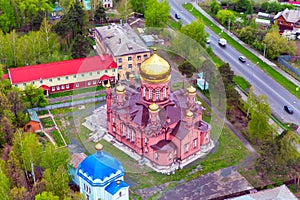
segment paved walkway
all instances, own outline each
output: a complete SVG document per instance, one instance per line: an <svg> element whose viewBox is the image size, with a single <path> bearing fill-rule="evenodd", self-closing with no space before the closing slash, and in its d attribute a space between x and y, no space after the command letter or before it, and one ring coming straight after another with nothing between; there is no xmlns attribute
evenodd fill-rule
<svg viewBox="0 0 300 200"><path fill-rule="evenodd" d="M221 29L228 35L238 42L240 44L246 48L250 51L265 63L269 65L284 76L293 83L298 86L300 86L300 82L284 71L275 64L261 55L260 53L253 49L247 44L242 41L232 33L230 32L215 20L209 15L195 2L191 2L194 7L195 8L202 14L211 21L217 26Z"/></svg>

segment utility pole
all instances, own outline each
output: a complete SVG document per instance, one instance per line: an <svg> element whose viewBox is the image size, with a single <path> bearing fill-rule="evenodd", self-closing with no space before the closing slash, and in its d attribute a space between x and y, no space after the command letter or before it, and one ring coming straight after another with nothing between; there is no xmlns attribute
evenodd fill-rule
<svg viewBox="0 0 300 200"><path fill-rule="evenodd" d="M266 43L264 43L264 56L265 58L266 48Z"/></svg>

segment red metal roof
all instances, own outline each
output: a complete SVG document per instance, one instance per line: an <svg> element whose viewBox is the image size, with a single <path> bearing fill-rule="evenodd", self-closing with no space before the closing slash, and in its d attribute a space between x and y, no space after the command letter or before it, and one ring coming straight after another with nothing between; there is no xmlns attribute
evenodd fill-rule
<svg viewBox="0 0 300 200"><path fill-rule="evenodd" d="M25 82L29 82L34 80L38 80L51 78L69 75L80 73L96 71L108 69L118 68L112 57L105 55L101 57L100 56L96 56L71 60L35 65L23 67L13 68L9 69L9 73L11 78L11 83L13 84Z"/></svg>

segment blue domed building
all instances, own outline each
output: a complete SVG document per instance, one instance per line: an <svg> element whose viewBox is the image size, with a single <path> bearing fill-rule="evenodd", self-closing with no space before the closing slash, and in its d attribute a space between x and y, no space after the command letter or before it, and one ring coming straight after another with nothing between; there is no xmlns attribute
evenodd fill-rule
<svg viewBox="0 0 300 200"><path fill-rule="evenodd" d="M114 199L123 200L129 200L129 194L128 192L129 188L128 184L124 182L124 170L122 164L116 159L106 152L102 150L103 146L100 144L95 145L97 152L85 158L78 166L76 171L76 175L77 183L80 189L80 193L84 194L87 200L99 200L97 199L106 200L116 200Z"/></svg>

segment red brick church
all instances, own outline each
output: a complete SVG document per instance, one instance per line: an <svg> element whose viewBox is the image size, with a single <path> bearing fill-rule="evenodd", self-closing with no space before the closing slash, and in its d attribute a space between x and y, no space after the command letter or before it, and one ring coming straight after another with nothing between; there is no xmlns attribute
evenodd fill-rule
<svg viewBox="0 0 300 200"><path fill-rule="evenodd" d="M130 76L130 85L120 84L113 90L109 83L106 87L107 97L107 110L108 132L118 142L125 145L141 157L149 162L158 169L166 169L172 166L182 167L198 156L207 146L211 146L210 133L210 125L202 120L202 108L200 104L195 102L196 90L192 85L186 91L180 90L172 92L170 88L171 68L168 62L159 56L155 52L152 56L143 62L140 68L141 87L135 85L133 76Z"/></svg>

